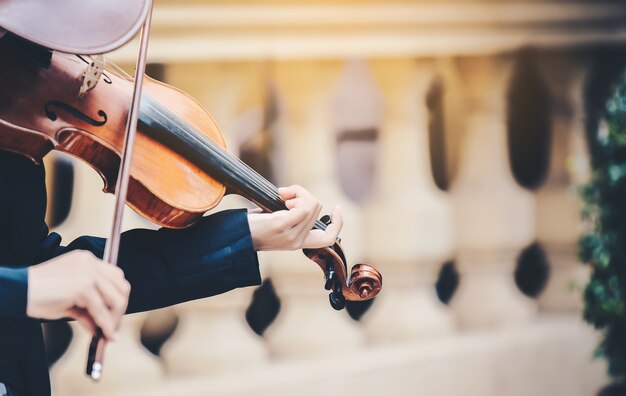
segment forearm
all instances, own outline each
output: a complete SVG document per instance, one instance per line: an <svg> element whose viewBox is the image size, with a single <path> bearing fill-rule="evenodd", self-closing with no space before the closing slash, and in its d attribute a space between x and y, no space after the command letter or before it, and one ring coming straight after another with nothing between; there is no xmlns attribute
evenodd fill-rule
<svg viewBox="0 0 626 396"><path fill-rule="evenodd" d="M245 210L228 210L203 218L201 222L188 229L180 230L161 229L155 233L145 230L135 230L123 237L119 262L132 286L128 311L133 312L154 309L192 300L220 294L236 288L260 284L261 280L259 272L257 256L253 246Z"/></svg>
<svg viewBox="0 0 626 396"><path fill-rule="evenodd" d="M261 284L257 256L253 246L245 210L228 210L206 217L189 229L181 230L162 229L156 230L135 229L123 233L120 248L119 265L124 271L126 278L131 283L131 292L128 311L135 312L159 308L191 300L219 294L240 287ZM40 261L74 250L88 250L98 257L102 257L106 241L102 238L85 236L77 239L65 247L60 246L60 236L51 233L41 253Z"/></svg>

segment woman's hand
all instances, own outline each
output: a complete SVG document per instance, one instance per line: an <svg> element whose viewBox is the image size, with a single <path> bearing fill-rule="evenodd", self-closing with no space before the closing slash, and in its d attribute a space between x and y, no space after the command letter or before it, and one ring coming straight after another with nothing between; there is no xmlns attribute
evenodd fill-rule
<svg viewBox="0 0 626 396"><path fill-rule="evenodd" d="M331 215L331 222L327 227L325 231L312 229L320 213L322 207L318 200L309 192L301 186L295 185L279 189L279 194L288 209L271 213L249 213L248 218L255 250L296 250L306 248L318 248L330 246L335 242L343 223L340 208L336 206Z"/></svg>
<svg viewBox="0 0 626 396"><path fill-rule="evenodd" d="M29 268L28 279L28 289L27 312L28 317L53 320L68 317L73 318L95 335L97 326L101 328L106 339L115 340L120 319L126 310L131 285L125 280L123 272L120 268L103 262L88 251L73 251L38 265Z"/></svg>

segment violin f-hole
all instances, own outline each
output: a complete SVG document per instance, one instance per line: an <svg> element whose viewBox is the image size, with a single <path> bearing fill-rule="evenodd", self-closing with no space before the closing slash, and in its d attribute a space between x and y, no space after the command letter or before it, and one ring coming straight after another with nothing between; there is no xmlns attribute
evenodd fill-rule
<svg viewBox="0 0 626 396"><path fill-rule="evenodd" d="M108 120L108 116L103 110L99 110L97 113L101 118L101 120L97 120L90 117L83 113L77 109L65 103L53 100L46 103L44 107L44 111L46 115L51 121L55 121L58 119L58 115L53 110L56 106L59 110L63 110L69 113L75 117L93 126L99 127L105 125Z"/></svg>

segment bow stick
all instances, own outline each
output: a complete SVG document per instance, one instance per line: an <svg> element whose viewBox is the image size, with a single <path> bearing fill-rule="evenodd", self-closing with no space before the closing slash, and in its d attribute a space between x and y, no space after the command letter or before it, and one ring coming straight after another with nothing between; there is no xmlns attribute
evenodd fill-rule
<svg viewBox="0 0 626 396"><path fill-rule="evenodd" d="M137 126L142 88L145 70L146 58L152 12L152 0L148 0L149 10L141 30L139 52L136 64L134 87L131 105L127 120L124 149L121 159L116 188L116 197L113 222L111 233L106 245L103 259L106 263L117 265L120 245L123 214L127 194L134 142ZM102 375L104 350L106 343L102 331L99 327L90 343L86 369L86 373L93 381L98 381Z"/></svg>

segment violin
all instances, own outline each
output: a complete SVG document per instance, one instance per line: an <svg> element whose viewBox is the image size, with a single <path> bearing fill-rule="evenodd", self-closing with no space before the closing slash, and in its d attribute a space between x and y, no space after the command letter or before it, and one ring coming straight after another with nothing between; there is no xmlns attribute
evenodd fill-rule
<svg viewBox="0 0 626 396"><path fill-rule="evenodd" d="M248 199L266 211L271 212L287 209L274 185L226 150L224 138L216 122L202 106L184 92L145 76L140 108L126 203L146 219L167 228L186 228L198 221L203 214L217 205L226 193L236 193ZM0 73L4 85L0 93L0 149L16 152L38 162L51 150L61 151L84 161L100 174L104 182L103 192L114 193L123 149L125 129L134 80L109 67L104 69L98 82L86 94L81 91L91 60L82 56L53 52L47 57L24 57L10 47L15 56L6 54L0 57ZM304 254L318 265L323 272L331 306L336 309L344 309L346 301L364 301L375 297L382 288L382 276L375 268L365 264L356 264L349 272L344 252L339 239L332 246L316 249L303 249ZM325 230L328 223L328 216L315 222L314 228ZM10 39L5 45L12 46Z"/></svg>

